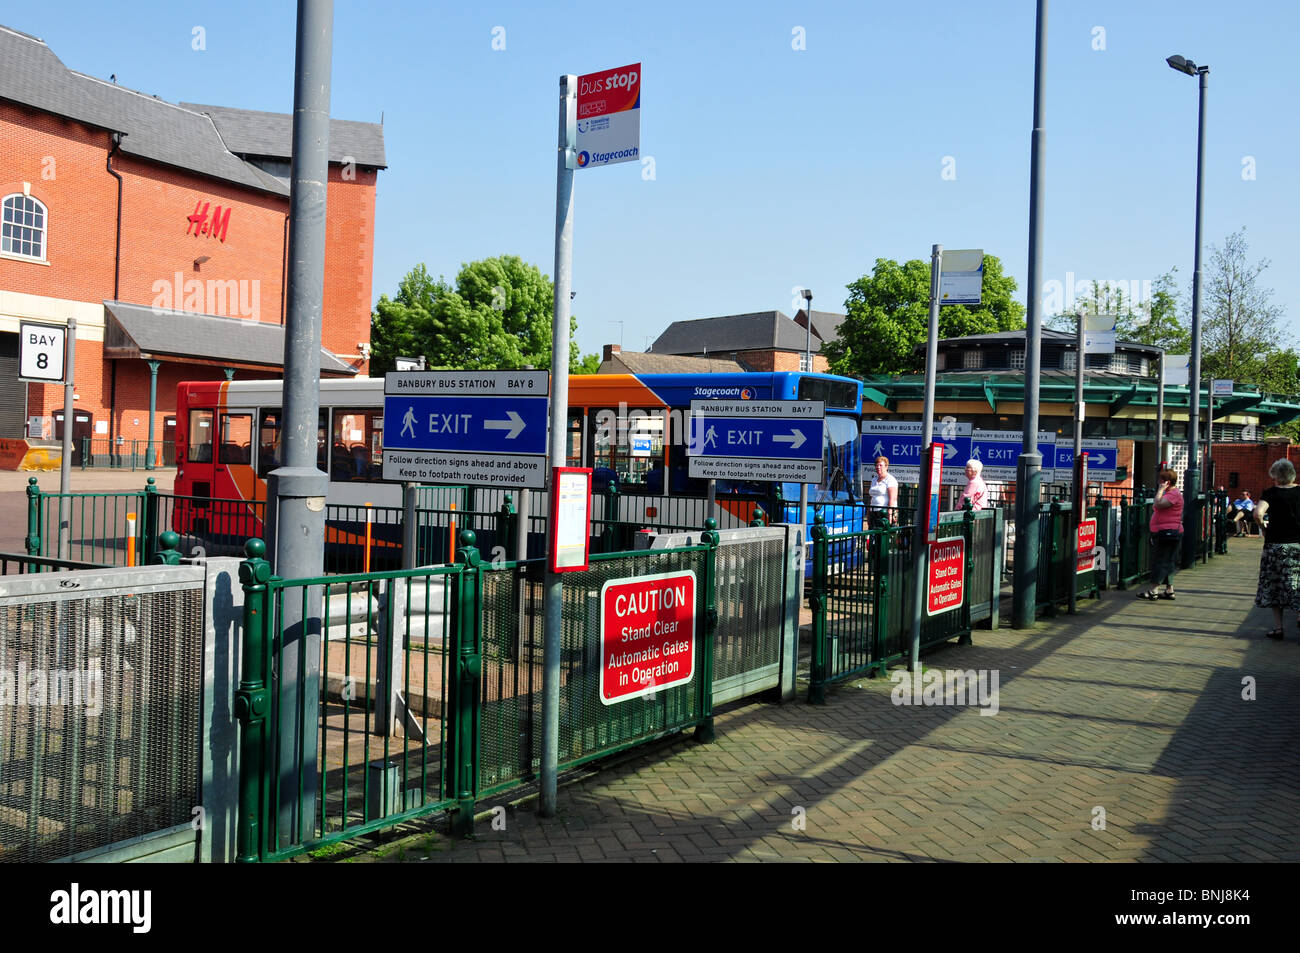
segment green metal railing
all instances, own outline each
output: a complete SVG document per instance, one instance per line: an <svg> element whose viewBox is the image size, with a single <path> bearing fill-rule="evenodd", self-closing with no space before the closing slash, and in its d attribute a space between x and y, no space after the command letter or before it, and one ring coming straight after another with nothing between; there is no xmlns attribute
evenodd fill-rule
<svg viewBox="0 0 1300 953"><path fill-rule="evenodd" d="M152 462L150 458L150 441L144 439L120 440L109 437L82 437L76 449L79 453L74 461L81 469L98 468L141 470L175 467L175 445L173 441L156 440L152 441Z"/></svg>
<svg viewBox="0 0 1300 953"><path fill-rule="evenodd" d="M542 561L483 561L473 531L461 530L454 566L290 580L272 576L261 540L249 540L239 574L245 593L243 671L234 711L241 724L240 802L237 839L240 862L278 860L437 811L450 811L454 832L469 833L476 800L535 779L540 765ZM709 520L699 546L592 557L589 569L565 575L561 644L559 767L563 770L693 726L703 741L712 738L712 701L716 524ZM689 682L619 704L601 703L601 592L611 580L686 571L696 574L693 676ZM297 691L286 674L284 650L292 635L281 630L286 605L307 608L323 605L319 692ZM297 685L311 686L304 653L299 653Z"/></svg>
<svg viewBox="0 0 1300 953"><path fill-rule="evenodd" d="M1097 596L1103 580L1094 568L1079 572L1077 568L1080 561L1072 501L1052 501L1040 515L1040 565L1037 590L1037 612L1053 617L1061 606L1069 603L1072 584L1076 597ZM1109 501L1103 500L1100 506L1085 508L1085 518L1097 521L1099 543L1103 538L1104 521L1109 520Z"/></svg>
<svg viewBox="0 0 1300 953"><path fill-rule="evenodd" d="M823 703L827 684L868 674L883 673L888 665L910 654L915 585L912 551L914 531L909 525L833 535L819 516L810 534L813 542L813 567L811 579L812 649L809 701ZM938 540L961 538L965 543L965 596L960 607L921 619L921 646L924 650L954 638L966 641L970 636L972 599L982 599L972 591L976 562L994 562L990 547L995 534L979 534L990 544L977 552L975 528L976 520L993 523L997 514L991 512L976 514L968 509L960 514L944 514L937 531ZM983 582L991 586L991 572Z"/></svg>
<svg viewBox="0 0 1300 953"><path fill-rule="evenodd" d="M1148 576L1150 569L1149 523L1154 499L1144 490L1140 490L1131 503L1123 498L1120 503L1120 514L1119 566L1118 585L1123 589Z"/></svg>

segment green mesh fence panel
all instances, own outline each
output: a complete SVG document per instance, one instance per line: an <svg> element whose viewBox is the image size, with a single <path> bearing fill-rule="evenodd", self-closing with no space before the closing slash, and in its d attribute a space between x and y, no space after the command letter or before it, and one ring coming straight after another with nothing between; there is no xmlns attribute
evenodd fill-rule
<svg viewBox="0 0 1300 953"><path fill-rule="evenodd" d="M642 552L594 560L589 570L565 574L561 632L559 767L570 767L637 742L689 727L700 721L699 679L705 602L705 552L701 549ZM512 564L485 572L483 591L483 709L480 738L480 793L533 777L540 762L542 619L541 565L531 562L523 566ZM690 570L696 574L696 652L691 682L606 706L601 700L601 589L609 581Z"/></svg>

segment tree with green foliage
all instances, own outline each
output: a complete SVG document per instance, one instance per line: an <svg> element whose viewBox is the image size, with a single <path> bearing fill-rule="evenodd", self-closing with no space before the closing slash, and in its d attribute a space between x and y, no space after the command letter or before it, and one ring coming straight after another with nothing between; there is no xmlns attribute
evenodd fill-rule
<svg viewBox="0 0 1300 953"><path fill-rule="evenodd" d="M838 338L823 345L834 373L860 377L871 374L897 374L919 370L924 360L914 350L927 339L930 285L930 262L914 259L902 264L890 259L877 259L872 273L849 285L845 320L841 323ZM939 335L943 338L1016 330L1024 327L1024 307L1012 298L1017 282L1003 273L1001 262L995 255L985 255L981 305L976 308L957 304L940 308Z"/></svg>
<svg viewBox="0 0 1300 953"><path fill-rule="evenodd" d="M1252 263L1247 260L1248 248L1244 228L1229 235L1222 246L1211 245L1209 265L1204 274L1202 323L1203 373L1208 378L1228 378L1254 385L1266 390L1294 393L1297 386L1291 349L1292 343L1282 324L1282 308L1271 301L1273 290L1260 287L1259 278L1271 263L1267 259Z"/></svg>
<svg viewBox="0 0 1300 953"><path fill-rule="evenodd" d="M529 365L543 370L551 365L554 284L535 266L508 255L463 264L453 289L442 276L434 281L423 264L417 265L401 281L395 299L382 294L372 316L370 373L377 376L394 369L396 356L424 356L429 368L462 369L518 369ZM570 370L581 365L575 334L577 318L570 316Z"/></svg>
<svg viewBox="0 0 1300 953"><path fill-rule="evenodd" d="M1045 322L1049 328L1073 334L1076 329L1077 314L1092 315L1114 315L1117 340L1162 348L1170 353L1186 353L1190 345L1190 332L1186 322L1181 319L1179 296L1175 275L1176 268L1154 280L1149 301L1135 301L1125 294L1125 283L1081 282L1074 301L1068 309L1047 318Z"/></svg>

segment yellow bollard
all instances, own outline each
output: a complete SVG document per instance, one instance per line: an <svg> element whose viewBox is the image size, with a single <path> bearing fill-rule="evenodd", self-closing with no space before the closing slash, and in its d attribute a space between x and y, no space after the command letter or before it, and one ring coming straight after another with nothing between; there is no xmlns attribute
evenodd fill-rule
<svg viewBox="0 0 1300 953"><path fill-rule="evenodd" d="M450 519L449 535L450 553L449 563L454 563L456 554L456 520L455 515L456 507L456 503L450 503L451 514Z"/></svg>
<svg viewBox="0 0 1300 953"><path fill-rule="evenodd" d="M367 509L366 519L365 542L365 547L363 559L363 572L370 573L371 559L372 527L372 514L371 510L372 504L368 502L364 504Z"/></svg>

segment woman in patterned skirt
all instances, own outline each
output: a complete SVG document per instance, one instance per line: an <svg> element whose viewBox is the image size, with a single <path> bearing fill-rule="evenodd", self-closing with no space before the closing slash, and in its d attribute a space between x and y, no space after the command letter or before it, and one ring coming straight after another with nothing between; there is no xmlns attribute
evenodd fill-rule
<svg viewBox="0 0 1300 953"><path fill-rule="evenodd" d="M1253 516L1263 529L1264 541L1256 600L1256 606L1272 609L1275 627L1266 634L1269 638L1280 641L1283 637L1283 609L1290 608L1300 613L1300 488L1296 484L1296 469L1289 459L1281 458L1271 466L1269 472L1275 484L1263 492L1255 507Z"/></svg>

